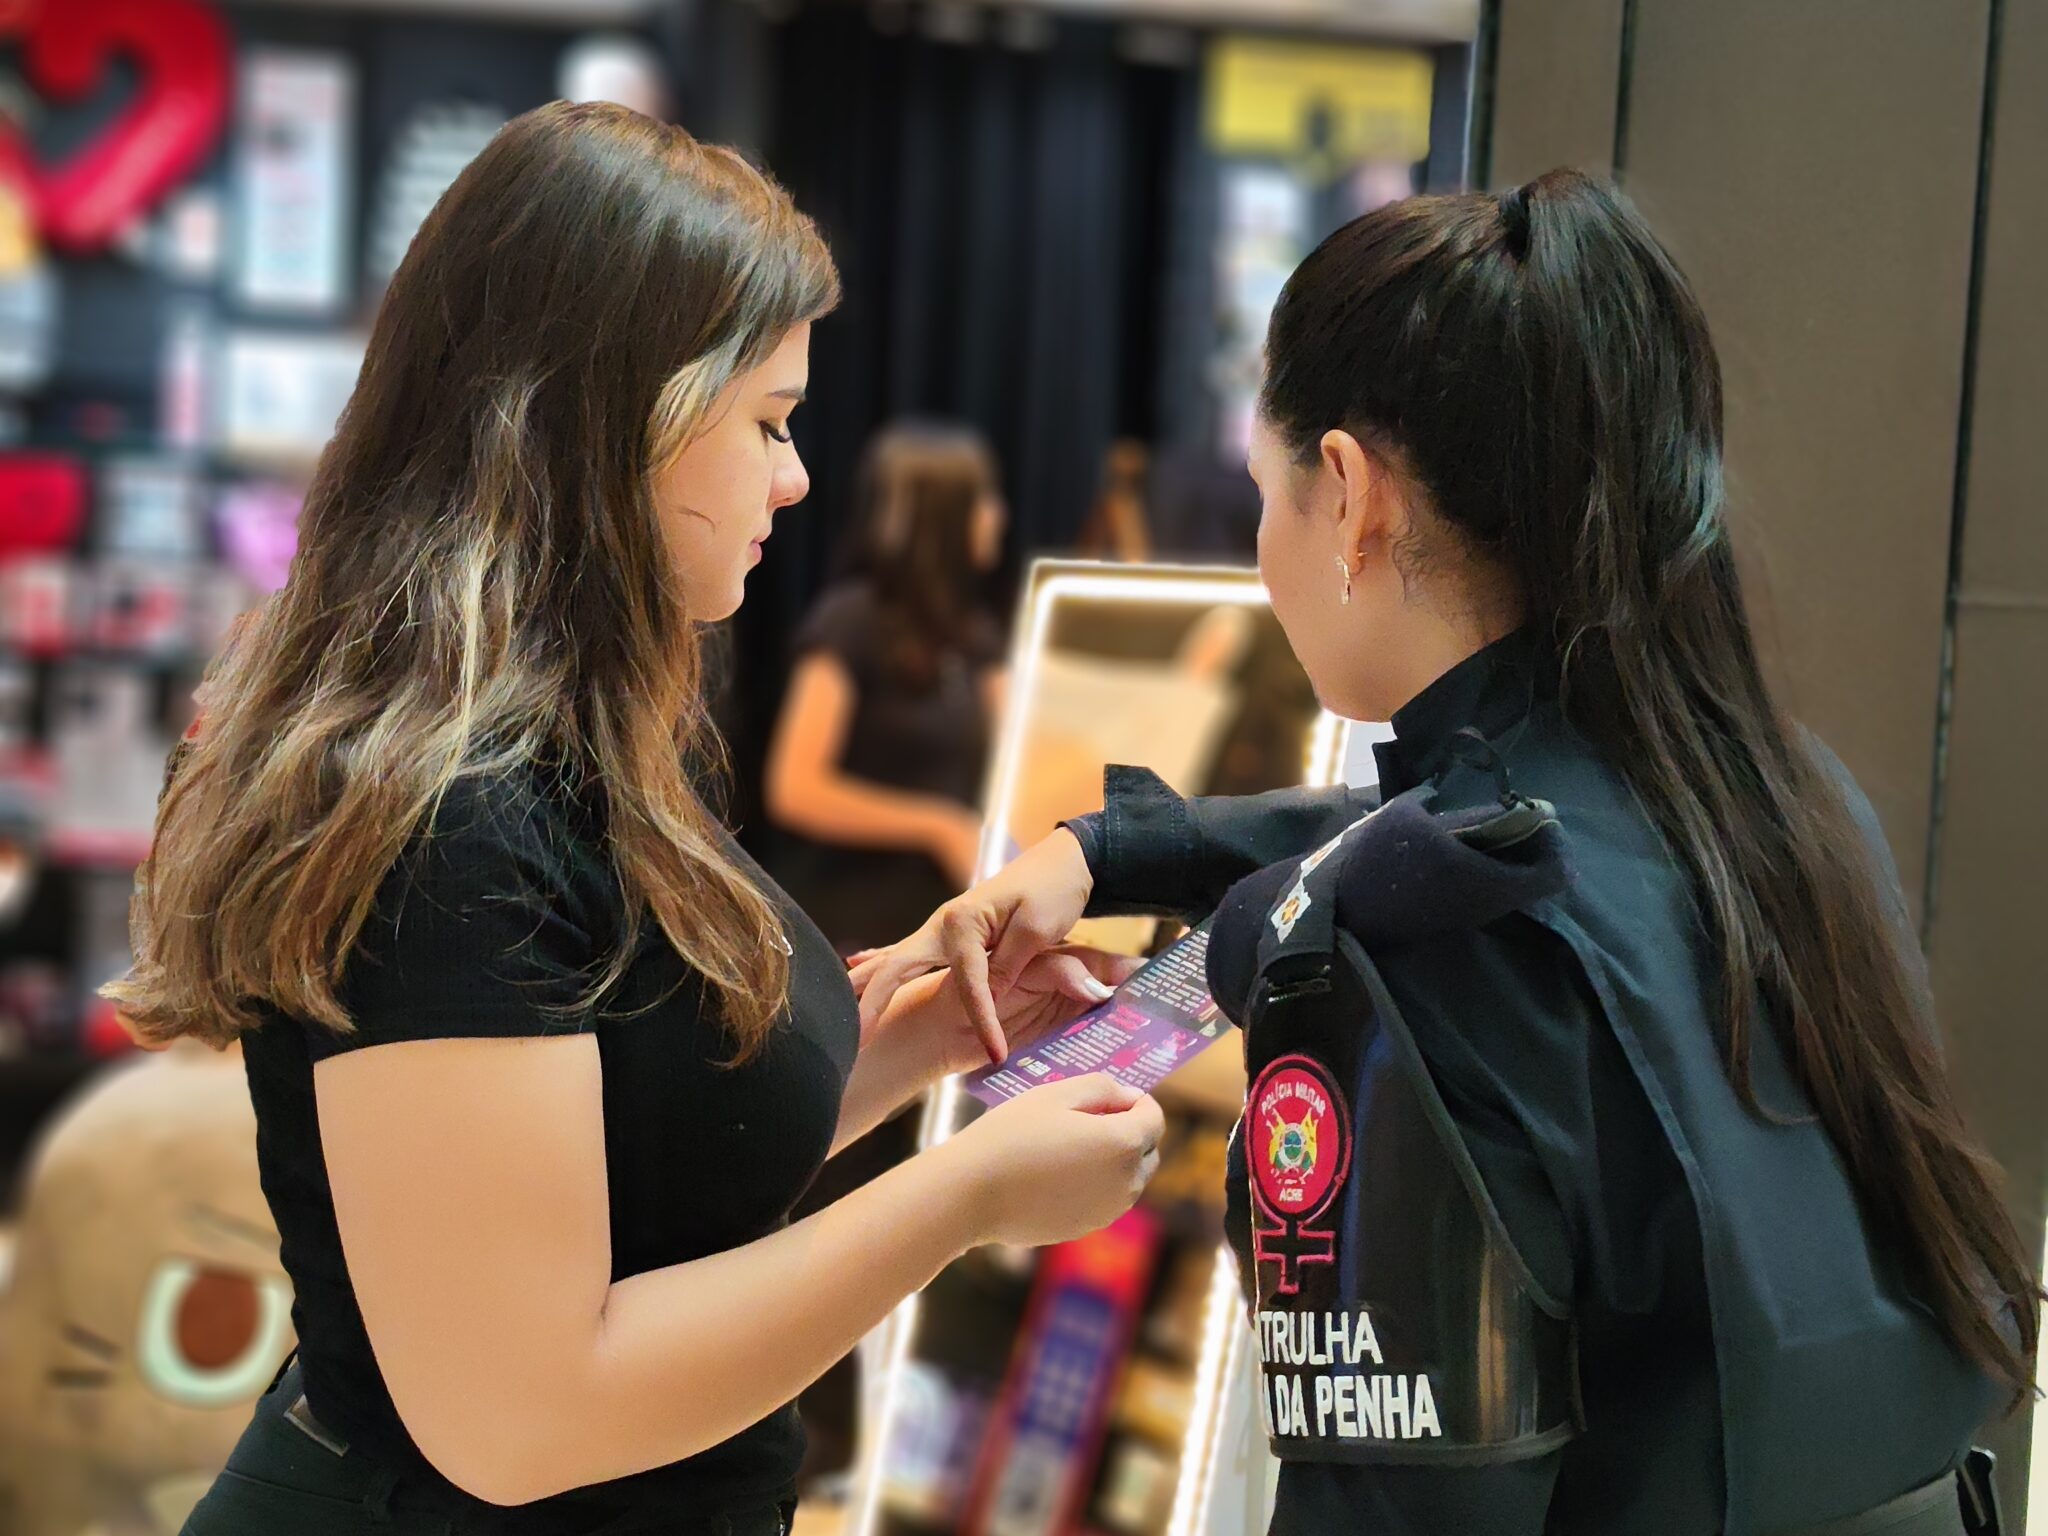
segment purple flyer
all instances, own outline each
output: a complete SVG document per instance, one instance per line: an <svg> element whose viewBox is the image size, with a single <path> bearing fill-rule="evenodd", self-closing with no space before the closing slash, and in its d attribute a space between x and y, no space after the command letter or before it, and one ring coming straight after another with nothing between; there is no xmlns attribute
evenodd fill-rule
<svg viewBox="0 0 2048 1536"><path fill-rule="evenodd" d="M1205 960L1209 936L1206 924L1182 938L1139 970L1105 1003L1078 1018L1064 1030L1016 1053L1001 1065L967 1075L963 1084L971 1095L987 1105L998 1105L1034 1087L1104 1071L1126 1084L1148 1092L1172 1072L1220 1038L1231 1026L1206 989Z"/></svg>

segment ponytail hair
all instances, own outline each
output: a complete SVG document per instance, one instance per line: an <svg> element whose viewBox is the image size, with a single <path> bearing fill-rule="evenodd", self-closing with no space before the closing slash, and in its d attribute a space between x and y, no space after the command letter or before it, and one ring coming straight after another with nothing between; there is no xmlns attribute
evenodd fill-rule
<svg viewBox="0 0 2048 1536"><path fill-rule="evenodd" d="M2033 1384L2040 1282L1997 1192L1995 1166L1967 1132L1941 1062L1928 992L1897 899L1833 772L1775 706L1762 677L1724 518L1721 371L1691 286L1636 211L1614 188L1562 169L1504 194L1421 197L1386 206L1338 230L1293 273L1272 315L1261 412L1300 462L1313 460L1321 434L1341 427L1412 479L1455 541L1511 575L1552 648L1566 713L1626 778L1691 874L1700 914L1720 953L1723 1044L1730 1077L1753 1113L1752 1040L1761 1020L1786 1031L1800 1083L1846 1164L1864 1213L1954 1344L2020 1395Z"/></svg>

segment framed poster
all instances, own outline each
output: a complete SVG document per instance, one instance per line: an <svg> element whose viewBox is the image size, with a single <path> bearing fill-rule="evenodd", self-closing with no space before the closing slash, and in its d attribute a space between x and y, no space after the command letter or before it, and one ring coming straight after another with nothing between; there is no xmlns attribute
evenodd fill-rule
<svg viewBox="0 0 2048 1536"><path fill-rule="evenodd" d="M251 309L323 314L343 308L349 297L349 205L352 182L350 150L354 129L355 78L350 62L337 54L257 47L243 55L234 166L234 269L237 297Z"/></svg>
<svg viewBox="0 0 2048 1536"><path fill-rule="evenodd" d="M240 462L311 466L331 434L353 390L367 346L362 335L245 330L228 332L223 345L217 411L223 452Z"/></svg>

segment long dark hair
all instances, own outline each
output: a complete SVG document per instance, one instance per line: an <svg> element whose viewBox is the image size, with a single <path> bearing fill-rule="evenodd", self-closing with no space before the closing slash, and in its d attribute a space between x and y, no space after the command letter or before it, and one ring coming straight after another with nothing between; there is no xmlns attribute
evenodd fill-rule
<svg viewBox="0 0 2048 1536"><path fill-rule="evenodd" d="M926 690L935 683L944 654L963 645L981 613L982 572L975 566L973 545L974 525L979 508L997 493L994 459L983 437L967 427L935 422L905 421L883 428L870 443L859 474L852 568L871 582L879 599L882 657L898 681L910 690Z"/></svg>
<svg viewBox="0 0 2048 1536"><path fill-rule="evenodd" d="M1835 778L1776 707L1761 675L1723 515L1721 374L1703 315L1687 281L1636 211L1612 188L1563 169L1508 193L1413 198L1345 226L1306 260L1288 283L1272 317L1262 412L1300 460L1313 459L1322 433L1341 427L1422 490L1452 539L1517 581L1533 623L1550 628L1568 715L1625 775L1690 872L1721 958L1727 1068L1749 1108L1760 1114L1751 1075L1752 1032L1764 1018L1787 1029L1799 1078L1847 1165L1867 1216L1905 1257L1914 1285L1956 1345L2019 1392L2032 1384L2040 1292L2035 1271L1996 1192L1996 1168L1967 1132L1940 1060L1927 989L1907 957L1896 908Z"/></svg>
<svg viewBox="0 0 2048 1536"><path fill-rule="evenodd" d="M554 764L601 787L628 919L594 992L616 979L633 950L643 909L699 973L743 1057L762 1045L785 1004L788 972L773 906L733 854L684 765L718 756L703 697L698 626L684 607L650 493L650 478L703 429L726 386L762 362L793 327L832 308L840 291L832 261L812 222L741 156L616 105L553 103L512 120L456 179L421 228L382 301L358 383L307 495L291 579L215 666L203 726L167 789L132 911L135 970L106 990L146 1037L226 1041L259 1021L256 1000L345 1032L352 1027L336 989L387 872L454 782Z"/></svg>

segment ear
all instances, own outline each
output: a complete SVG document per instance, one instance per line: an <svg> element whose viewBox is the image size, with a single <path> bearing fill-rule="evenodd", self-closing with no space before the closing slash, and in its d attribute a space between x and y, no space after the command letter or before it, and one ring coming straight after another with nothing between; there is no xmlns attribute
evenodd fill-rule
<svg viewBox="0 0 2048 1536"><path fill-rule="evenodd" d="M1337 517L1340 556L1354 571L1407 532L1407 512L1388 467L1345 430L1330 430L1320 439L1319 448L1322 467L1338 491L1333 509Z"/></svg>

